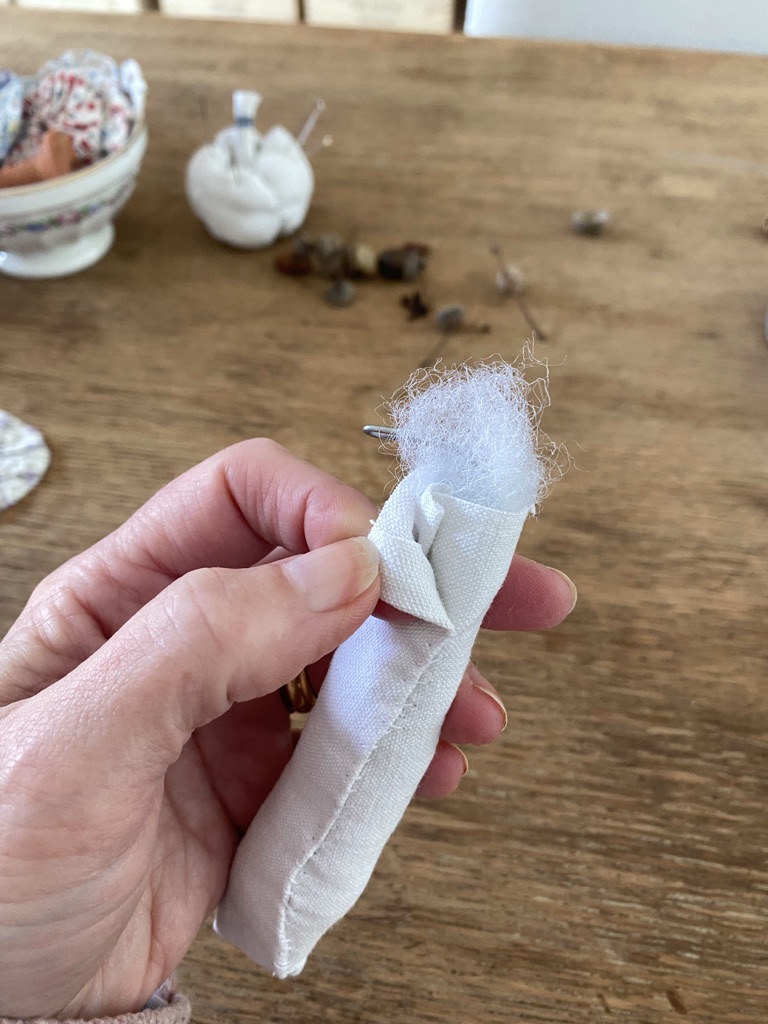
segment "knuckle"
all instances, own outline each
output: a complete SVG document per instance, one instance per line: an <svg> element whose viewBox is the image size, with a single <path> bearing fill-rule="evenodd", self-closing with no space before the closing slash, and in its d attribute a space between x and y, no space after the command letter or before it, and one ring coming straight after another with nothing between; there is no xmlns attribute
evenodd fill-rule
<svg viewBox="0 0 768 1024"><path fill-rule="evenodd" d="M183 638L202 638L214 643L217 647L224 648L231 639L238 603L231 599L231 580L234 570L207 567L191 571L172 584L167 591L166 609L169 621Z"/></svg>
<svg viewBox="0 0 768 1024"><path fill-rule="evenodd" d="M284 458L290 455L287 449L269 437L258 437L239 442L226 452L246 455L250 459L261 462L269 462L277 458Z"/></svg>

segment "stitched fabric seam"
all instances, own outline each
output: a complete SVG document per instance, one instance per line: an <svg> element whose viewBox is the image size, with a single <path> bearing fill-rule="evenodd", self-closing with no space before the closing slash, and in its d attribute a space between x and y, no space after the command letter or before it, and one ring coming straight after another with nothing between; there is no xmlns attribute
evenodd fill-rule
<svg viewBox="0 0 768 1024"><path fill-rule="evenodd" d="M323 834L303 861L293 870L285 891L285 895L281 903L279 927L280 945L280 958L277 962L281 968L288 966L282 955L283 948L289 953L289 947L285 937L287 919L296 884L301 873L305 871L319 850L336 828L342 813L349 799L353 794L372 758L385 738L403 716L406 709L405 705L398 710L397 715L378 739L359 768L336 811ZM409 700L431 666L446 640L442 641L437 647L416 678L405 699Z"/></svg>

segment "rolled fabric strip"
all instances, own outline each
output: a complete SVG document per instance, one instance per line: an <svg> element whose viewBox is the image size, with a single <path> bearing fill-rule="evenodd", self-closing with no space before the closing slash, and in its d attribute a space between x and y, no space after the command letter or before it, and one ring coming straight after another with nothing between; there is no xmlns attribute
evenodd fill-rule
<svg viewBox="0 0 768 1024"><path fill-rule="evenodd" d="M433 373L433 386L414 398L396 426L400 448L410 472L387 500L370 534L381 555L381 599L410 616L402 622L371 618L337 651L292 758L240 844L214 926L220 934L280 977L299 974L318 939L354 905L367 883L382 850L407 807L434 754L444 719L456 694L484 616L506 577L524 522L543 492L547 472L537 450L537 418L528 386L514 367L498 364L471 372Z"/></svg>

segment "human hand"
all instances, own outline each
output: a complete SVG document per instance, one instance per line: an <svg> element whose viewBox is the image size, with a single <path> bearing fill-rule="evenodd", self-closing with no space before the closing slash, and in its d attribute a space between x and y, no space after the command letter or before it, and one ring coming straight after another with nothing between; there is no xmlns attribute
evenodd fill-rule
<svg viewBox="0 0 768 1024"><path fill-rule="evenodd" d="M0 1016L89 1017L138 1010L181 961L205 917L220 901L238 841L290 757L296 739L277 690L308 664L318 684L326 657L376 609L379 590L375 549L362 539L377 511L363 496L268 441L248 441L221 452L163 489L122 527L42 581L0 649ZM422 795L441 795L456 787L467 762L454 743L488 743L502 730L506 715L492 688L471 666L444 724L441 742L421 787ZM485 624L496 629L543 629L562 620L573 605L572 585L555 571L517 557Z"/></svg>

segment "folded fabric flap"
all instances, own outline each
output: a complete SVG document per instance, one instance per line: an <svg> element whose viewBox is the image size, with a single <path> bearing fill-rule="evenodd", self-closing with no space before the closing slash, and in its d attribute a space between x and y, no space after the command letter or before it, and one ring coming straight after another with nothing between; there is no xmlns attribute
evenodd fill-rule
<svg viewBox="0 0 768 1024"><path fill-rule="evenodd" d="M401 611L415 618L439 627L449 633L455 630L442 601L434 577L432 566L419 543L414 540L392 535L381 528L374 527L369 537L376 545L380 553L381 599Z"/></svg>
<svg viewBox="0 0 768 1024"><path fill-rule="evenodd" d="M450 632L453 626L442 604L429 557L430 550L443 516L443 507L430 488L419 490L411 477L406 477L395 489L383 508L369 535L380 551L381 599L401 611L424 621L432 623Z"/></svg>
<svg viewBox="0 0 768 1024"><path fill-rule="evenodd" d="M489 603L503 582L528 512L516 513L503 511L463 500L452 495L444 485L434 484L418 490L418 480L408 477L399 484L386 503L369 536L381 553L382 600L404 612L453 632L485 614ZM505 552L510 557L504 565Z"/></svg>

